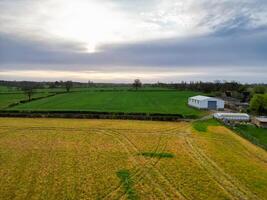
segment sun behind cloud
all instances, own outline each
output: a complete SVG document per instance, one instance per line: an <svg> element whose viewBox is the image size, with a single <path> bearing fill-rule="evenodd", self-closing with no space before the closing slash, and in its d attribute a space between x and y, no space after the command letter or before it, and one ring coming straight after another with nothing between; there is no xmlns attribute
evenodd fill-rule
<svg viewBox="0 0 267 200"><path fill-rule="evenodd" d="M161 0L156 3L149 1L148 8L142 7L136 10L127 10L127 5L135 4L131 2L118 3L117 1L107 0L103 1L89 0L48 0L44 1L32 1L18 2L16 7L12 2L6 2L2 3L3 11L1 25L7 33L18 32L22 37L26 37L31 39L40 40L65 41L81 43L88 52L94 52L98 50L98 46L105 44L143 41L178 36L184 36L195 35L205 32L206 28L198 27L197 25L201 19L201 9L197 7L193 9L196 12L189 12L191 5L183 4L178 4L171 0L169 4ZM125 4L126 8L121 6L120 4Z"/></svg>

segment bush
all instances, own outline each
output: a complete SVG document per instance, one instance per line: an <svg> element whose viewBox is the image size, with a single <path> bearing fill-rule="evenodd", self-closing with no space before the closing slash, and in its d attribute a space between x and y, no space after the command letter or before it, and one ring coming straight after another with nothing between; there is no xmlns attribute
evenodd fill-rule
<svg viewBox="0 0 267 200"><path fill-rule="evenodd" d="M158 158L173 158L174 156L174 154L170 153L160 152L162 153L152 152L143 152L137 155L141 155L145 157Z"/></svg>
<svg viewBox="0 0 267 200"><path fill-rule="evenodd" d="M267 94L256 94L258 95L254 95L250 102L249 110L254 113L257 114L262 115L266 115L267 113Z"/></svg>
<svg viewBox="0 0 267 200"><path fill-rule="evenodd" d="M266 92L266 88L263 86L256 86L255 88L254 86L253 92L256 94L264 94Z"/></svg>
<svg viewBox="0 0 267 200"><path fill-rule="evenodd" d="M185 118L184 117L183 115L175 114L161 114L153 113L155 114L141 113L135 113L113 112L101 112L79 111L39 111L29 110L25 111L17 110L3 110L0 112L0 116L5 117L7 116L12 117L18 117L22 116L29 117L53 117L58 118L56 117L65 118L78 118L99 119L119 119L140 120L146 120L165 121L177 121Z"/></svg>

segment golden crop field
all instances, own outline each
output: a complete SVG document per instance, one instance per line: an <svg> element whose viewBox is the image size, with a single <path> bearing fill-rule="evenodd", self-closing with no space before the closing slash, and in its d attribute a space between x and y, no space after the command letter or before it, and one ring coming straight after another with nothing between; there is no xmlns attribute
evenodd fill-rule
<svg viewBox="0 0 267 200"><path fill-rule="evenodd" d="M177 199L185 200L230 199L254 200L267 199L267 153L263 150L240 137L223 126L210 126L206 132L198 132L192 128L192 124L183 122L154 122L107 120L52 119L36 119L0 118L0 199L6 200L13 199L56 199L60 200L69 199Z"/></svg>

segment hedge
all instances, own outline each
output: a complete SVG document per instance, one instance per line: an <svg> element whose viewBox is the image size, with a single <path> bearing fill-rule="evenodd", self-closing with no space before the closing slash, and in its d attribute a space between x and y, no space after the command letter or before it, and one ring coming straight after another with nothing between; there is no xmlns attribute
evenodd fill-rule
<svg viewBox="0 0 267 200"><path fill-rule="evenodd" d="M175 114L147 113L135 113L113 112L106 112L74 111L21 111L17 110L11 111L7 110L3 110L1 111L0 112L0 117L21 117L38 118L42 117L43 119L44 117L51 118L76 118L97 119L121 119L142 120L163 121L174 121L189 120L188 116L186 116L179 114ZM193 115L191 115L192 119L198 117Z"/></svg>

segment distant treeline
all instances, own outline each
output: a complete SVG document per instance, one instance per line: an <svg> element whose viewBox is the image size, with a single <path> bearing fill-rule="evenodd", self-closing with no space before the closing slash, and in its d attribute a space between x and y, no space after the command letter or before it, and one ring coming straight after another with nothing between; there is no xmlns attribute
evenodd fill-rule
<svg viewBox="0 0 267 200"><path fill-rule="evenodd" d="M50 88L63 88L65 87L67 82L72 82L73 87L80 88L96 87L101 88L106 88L115 87L113 88L120 87L132 87L133 85L134 84L118 83L95 83L91 81L89 81L86 83L82 82L66 81L45 82L29 81L10 81L0 80L0 84L1 86L14 87L19 88L26 87L30 86L37 89ZM154 85L152 84L147 84L150 85Z"/></svg>
<svg viewBox="0 0 267 200"><path fill-rule="evenodd" d="M142 84L140 79L135 79L132 84L128 83L95 83L89 80L87 83L68 81L43 82L23 81L8 81L0 80L0 85L5 86L23 91L28 97L28 101L32 101L32 96L36 91L36 89L52 89L61 88L65 90L65 92L69 92L75 87L78 92L77 88L95 88L101 90L109 89L111 88L115 90L138 90L142 88L148 90L152 89L153 90L169 89L173 90L182 91L188 90L191 91L195 91L207 94L211 96L221 97L226 99L228 103L235 102L228 104L229 108L233 109L237 108L237 103L247 106L249 102L249 107L241 108L243 111L247 111L252 112L256 114L267 115L267 93L266 95L267 88L267 84L242 84L238 82L234 81L229 82L227 81L201 82L203 81L192 82L194 81L189 82L169 83L160 83L160 82L148 84ZM55 92L54 90L50 90L48 91Z"/></svg>
<svg viewBox="0 0 267 200"><path fill-rule="evenodd" d="M146 87L151 87L168 88L182 90L190 90L199 91L207 93L215 91L243 91L249 87L262 86L267 87L267 84L242 84L238 82L232 81L231 82L223 81L205 82L199 81L193 82L195 81L187 82L183 81L178 83L163 83L159 82L155 83L146 83L141 86ZM25 86L25 87L29 86L40 89L45 88L56 88L65 87L66 83L71 81L61 81L49 82L26 81L10 81L0 80L0 85L10 87L15 87L20 88ZM73 87L80 88L93 87L106 88L115 87L113 88L120 87L131 87L134 85L131 83L95 83L89 80L87 83L81 82L74 82L72 80Z"/></svg>
<svg viewBox="0 0 267 200"><path fill-rule="evenodd" d="M242 84L238 82L232 81L231 82L223 81L205 82L199 81L195 82L191 81L191 82L170 83L160 83L160 82L148 84L142 84L139 79L140 83L140 87L147 88L151 88L180 90L185 91L183 90L196 91L206 93L215 96L223 96L236 98L241 100L244 102L248 101L254 94L263 94L266 92L267 84ZM127 89L135 88L134 82L133 84L127 83L95 83L89 80L87 83L81 82L66 81L44 82L22 81L8 81L0 80L0 85L15 88L19 90L31 89L38 89L51 88L49 89L59 88L66 89L67 93L72 88L99 88L103 89L107 88L122 89L128 90Z"/></svg>
<svg viewBox="0 0 267 200"><path fill-rule="evenodd" d="M202 92L207 93L218 91L223 91L221 92L230 91L243 91L249 85L244 85L240 83L236 82L223 82L219 81L213 82L204 82L198 81L200 82L184 82L171 84L173 88L180 90L191 90L198 91Z"/></svg>
<svg viewBox="0 0 267 200"><path fill-rule="evenodd" d="M27 87L31 87L35 89L53 88L61 88L65 87L67 82L70 82L68 81L61 81L49 82L45 82L27 81L8 81L0 80L0 84L1 86L12 87L18 88L18 89ZM87 87L88 85L88 83L73 82L71 81L73 85L73 86L78 87Z"/></svg>

